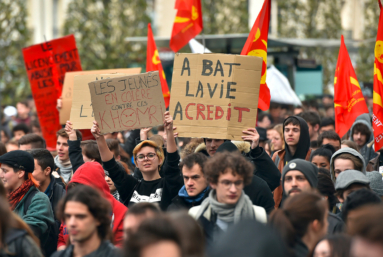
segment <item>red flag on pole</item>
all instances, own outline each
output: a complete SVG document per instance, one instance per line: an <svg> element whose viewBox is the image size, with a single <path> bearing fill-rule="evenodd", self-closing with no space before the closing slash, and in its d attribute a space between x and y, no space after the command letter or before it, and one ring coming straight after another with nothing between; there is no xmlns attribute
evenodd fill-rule
<svg viewBox="0 0 383 257"><path fill-rule="evenodd" d="M334 97L335 118L336 132L341 138L348 131L358 116L364 113L368 113L368 109L359 84L354 70L346 47L344 41L343 34L341 37L341 43L335 72L334 85L335 92Z"/></svg>
<svg viewBox="0 0 383 257"><path fill-rule="evenodd" d="M148 26L148 30L147 51L146 70L147 72L152 71L159 71L162 90L166 108L168 108L170 99L170 94L168 86L160 59L159 60L159 55L154 39L151 27L151 25L149 22Z"/></svg>
<svg viewBox="0 0 383 257"><path fill-rule="evenodd" d="M267 47L270 15L271 0L265 0L261 10L250 32L246 42L242 50L241 55L247 55L263 57L262 74L260 86L258 108L264 111L268 110L270 105L270 91L266 83L267 59Z"/></svg>
<svg viewBox="0 0 383 257"><path fill-rule="evenodd" d="M380 150L383 146L383 104L382 100L383 94L383 80L382 76L383 68L383 19L382 6L379 0L380 12L379 22L375 47L374 77L373 96L373 124L375 147L375 151Z"/></svg>
<svg viewBox="0 0 383 257"><path fill-rule="evenodd" d="M172 33L170 41L170 48L176 53L192 39L202 31L203 27L202 15L201 0L176 0L175 9L177 9L177 13L174 21Z"/></svg>

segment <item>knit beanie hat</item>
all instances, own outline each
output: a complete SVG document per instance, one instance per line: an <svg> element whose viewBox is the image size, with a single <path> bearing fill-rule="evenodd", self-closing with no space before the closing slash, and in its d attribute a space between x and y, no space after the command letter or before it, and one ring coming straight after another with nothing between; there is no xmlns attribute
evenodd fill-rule
<svg viewBox="0 0 383 257"><path fill-rule="evenodd" d="M297 170L303 173L306 178L309 182L312 188L317 188L318 182L318 168L313 164L312 163L302 159L294 159L287 163L283 169L282 176L282 187L284 187L284 183L285 177L288 172L292 170Z"/></svg>
<svg viewBox="0 0 383 257"><path fill-rule="evenodd" d="M373 171L369 172L366 172L367 178L368 178L370 182L370 186L371 190L372 190L380 196L383 196L383 180L382 174L381 174L377 171Z"/></svg>
<svg viewBox="0 0 383 257"><path fill-rule="evenodd" d="M346 189L351 185L357 183L362 184L369 185L370 183L369 179L361 171L353 170L344 170L346 171L341 172L337 178L336 180L335 189L337 190Z"/></svg>

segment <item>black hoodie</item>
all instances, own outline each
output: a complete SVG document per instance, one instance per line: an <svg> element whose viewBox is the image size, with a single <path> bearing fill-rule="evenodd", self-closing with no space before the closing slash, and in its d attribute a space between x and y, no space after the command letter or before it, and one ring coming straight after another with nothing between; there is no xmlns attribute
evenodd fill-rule
<svg viewBox="0 0 383 257"><path fill-rule="evenodd" d="M284 125L287 119L292 118L293 118L297 119L300 124L300 136L298 144L296 150L295 154L293 155L290 153L289 148L286 142L286 137L285 140L285 152L286 152L284 160L285 162L286 163L293 159L297 159L297 158L305 160L307 154L310 148L310 138L308 125L304 119L298 116L291 116L286 119L285 120L283 124L283 131L285 131L285 125Z"/></svg>

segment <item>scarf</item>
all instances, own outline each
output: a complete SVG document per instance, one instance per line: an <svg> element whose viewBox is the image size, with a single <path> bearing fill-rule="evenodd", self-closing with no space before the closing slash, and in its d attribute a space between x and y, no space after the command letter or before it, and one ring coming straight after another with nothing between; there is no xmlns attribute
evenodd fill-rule
<svg viewBox="0 0 383 257"><path fill-rule="evenodd" d="M11 208L12 212L16 207L17 205L22 199L25 195L30 189L34 185L31 179L28 179L18 188L9 194L8 198Z"/></svg>
<svg viewBox="0 0 383 257"><path fill-rule="evenodd" d="M67 162L62 162L59 158L59 156L57 155L54 160L55 164L60 170L61 175L67 185L70 180L73 173L72 170L72 166L70 160L66 161Z"/></svg>
<svg viewBox="0 0 383 257"><path fill-rule="evenodd" d="M186 190L185 184L179 191L178 195L183 198L184 198L185 201L189 203L198 202L202 200L205 194L209 188L210 187L206 187L201 193L196 196L192 197L189 196Z"/></svg>
<svg viewBox="0 0 383 257"><path fill-rule="evenodd" d="M112 193L112 195L117 201L121 202L120 197L120 195L118 191L116 189L114 193Z"/></svg>
<svg viewBox="0 0 383 257"><path fill-rule="evenodd" d="M232 223L232 222L236 223L243 219L254 219L254 214L253 205L249 197L248 197L243 190L238 201L235 205L230 205L218 202L216 199L216 190L211 190L208 197L202 202L201 207L198 212L196 216L197 220L210 206L213 212L217 214L218 219L228 223Z"/></svg>

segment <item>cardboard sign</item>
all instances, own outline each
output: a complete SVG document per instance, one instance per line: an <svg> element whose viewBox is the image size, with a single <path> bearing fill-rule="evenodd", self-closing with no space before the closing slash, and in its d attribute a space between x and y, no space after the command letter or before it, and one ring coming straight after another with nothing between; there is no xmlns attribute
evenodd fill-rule
<svg viewBox="0 0 383 257"><path fill-rule="evenodd" d="M259 57L234 55L216 54L176 54L174 62L170 107L170 112L173 116L174 124L180 137L200 137L220 139L241 140L243 135L242 131L248 128L254 128L256 123L259 91L263 59Z"/></svg>
<svg viewBox="0 0 383 257"><path fill-rule="evenodd" d="M71 109L72 105L73 91L74 83L74 76L82 75L91 74L99 75L104 74L121 73L126 74L138 74L141 72L141 68L129 68L125 69L115 69L95 70L75 72L66 72L65 77L64 84L62 92L62 107L60 111L60 124L64 125L68 119L70 120ZM88 82L83 86L88 90Z"/></svg>
<svg viewBox="0 0 383 257"><path fill-rule="evenodd" d="M99 125L102 134L126 130L129 130L146 127L151 127L163 124L163 115L166 110L158 71L121 77L94 81L88 84L91 95L93 109L95 118Z"/></svg>
<svg viewBox="0 0 383 257"><path fill-rule="evenodd" d="M131 75L129 74L113 73L115 74L94 74L78 75L74 76L74 82L73 93L72 106L70 114L70 120L73 124L73 129L91 129L94 120L95 120L93 111L92 107L92 103L88 83L94 81L119 77Z"/></svg>
<svg viewBox="0 0 383 257"><path fill-rule="evenodd" d="M74 36L71 35L40 44L31 46L23 49L24 61L31 87L32 94L34 98L38 116L43 136L46 141L48 150L54 150L56 146L56 132L61 128L59 120L59 114L56 108L57 100L61 94L65 73L69 71L80 71L81 67L80 58L76 46Z"/></svg>

